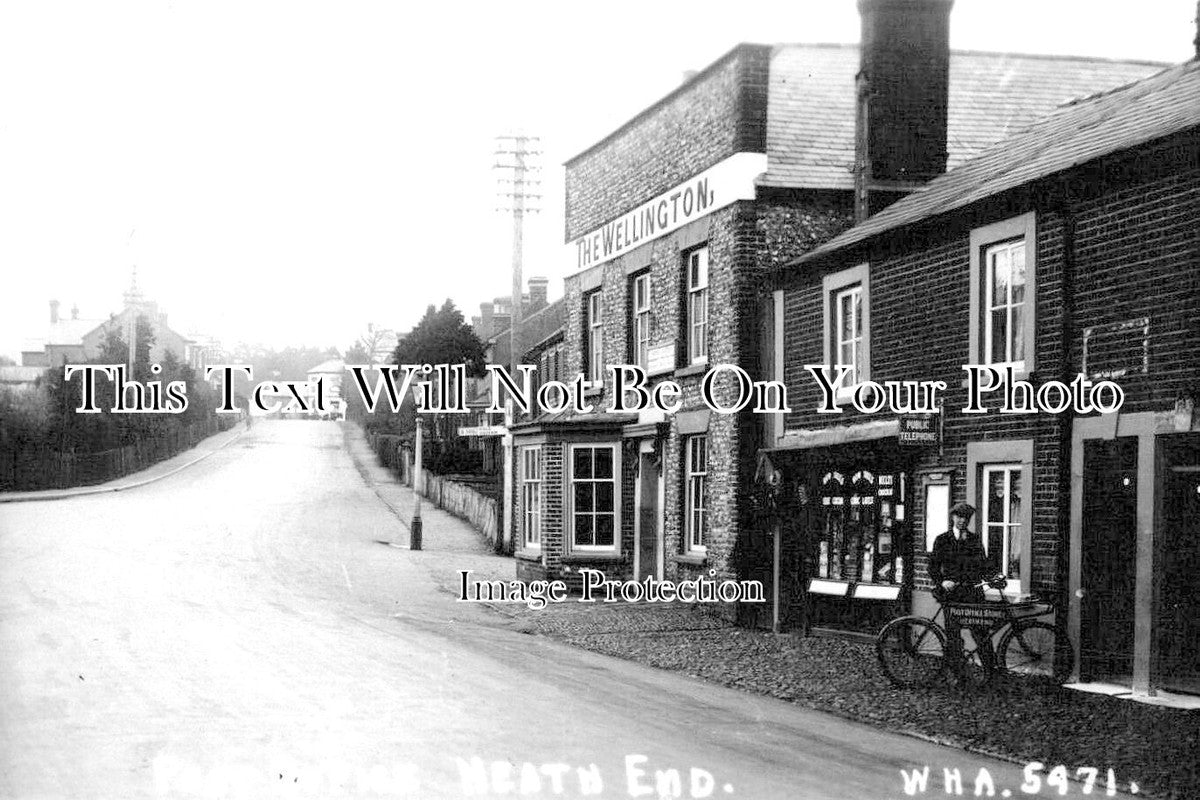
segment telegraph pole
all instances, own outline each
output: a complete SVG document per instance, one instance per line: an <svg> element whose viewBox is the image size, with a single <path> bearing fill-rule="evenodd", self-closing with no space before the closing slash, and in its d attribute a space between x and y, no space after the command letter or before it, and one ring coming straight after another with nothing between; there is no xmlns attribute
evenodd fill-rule
<svg viewBox="0 0 1200 800"><path fill-rule="evenodd" d="M137 268L135 264L132 268L130 289L125 293L126 309L129 316L127 341L128 345L128 375L130 380L136 380L135 371L137 340L137 323L140 307L141 296L137 286Z"/></svg>
<svg viewBox="0 0 1200 800"><path fill-rule="evenodd" d="M529 176L540 171L540 167L531 164L532 158L541 154L539 137L515 134L497 137L496 169L505 171L505 175L497 179L509 191L499 191L500 197L507 198L508 206L498 209L511 213L513 218L512 257L512 291L510 337L511 374L516 377L521 355L519 348L519 328L522 317L523 271L523 233L524 217L526 213L537 213L536 201L542 196L529 190L540 185L540 181Z"/></svg>
<svg viewBox="0 0 1200 800"><path fill-rule="evenodd" d="M498 136L495 169L504 171L504 176L497 180L511 191L502 191L498 193L501 198L507 198L508 205L497 210L511 213L513 218L512 259L512 292L510 321L510 374L516 379L521 358L519 330L522 317L523 269L523 229L525 213L538 213L536 202L542 196L529 190L541 182L529 176L541 169L531 164L533 157L541 154L539 137L519 134ZM503 507L505 511L502 533L497 542L497 551L502 551L506 542L515 545L512 529L514 474L512 433L510 429L503 437L504 463ZM515 420L511 398L506 404L504 424L509 430Z"/></svg>

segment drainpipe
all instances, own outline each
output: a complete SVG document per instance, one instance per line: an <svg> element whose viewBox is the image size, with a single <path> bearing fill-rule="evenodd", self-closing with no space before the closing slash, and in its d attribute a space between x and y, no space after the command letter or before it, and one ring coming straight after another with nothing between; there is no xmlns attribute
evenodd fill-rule
<svg viewBox="0 0 1200 800"><path fill-rule="evenodd" d="M1069 408L1059 418L1059 485L1060 489L1058 515L1059 545L1057 549L1057 569L1059 581L1056 621L1060 630L1068 630L1067 621L1060 618L1069 614L1070 604L1077 599L1071 597L1070 588L1072 449L1074 410ZM1072 352L1075 325L1074 320L1076 257L1075 247L1076 219L1072 205L1073 193L1068 186L1059 209L1063 224L1062 243L1061 311L1062 315L1060 349L1061 356L1060 379L1068 386L1074 378ZM1073 681L1078 679L1080 657L1078 635L1072 645L1075 649ZM1067 535L1066 540L1061 539L1064 531Z"/></svg>

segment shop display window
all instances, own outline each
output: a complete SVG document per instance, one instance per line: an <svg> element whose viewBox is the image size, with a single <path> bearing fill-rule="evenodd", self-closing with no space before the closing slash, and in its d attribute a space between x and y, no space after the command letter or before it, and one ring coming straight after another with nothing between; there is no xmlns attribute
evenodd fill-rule
<svg viewBox="0 0 1200 800"><path fill-rule="evenodd" d="M868 469L830 470L823 474L820 487L823 524L817 544L817 578L864 583L900 584L904 581L904 554L901 544L907 476L904 472L878 474Z"/></svg>

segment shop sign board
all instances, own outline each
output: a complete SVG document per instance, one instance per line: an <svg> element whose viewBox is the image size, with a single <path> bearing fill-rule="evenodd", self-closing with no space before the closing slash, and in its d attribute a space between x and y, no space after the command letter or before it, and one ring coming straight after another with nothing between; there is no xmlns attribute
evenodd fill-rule
<svg viewBox="0 0 1200 800"><path fill-rule="evenodd" d="M756 196L756 180L767 168L767 158L765 153L739 152L629 211L566 244L576 271L583 270L609 261L648 242L672 232L687 224L740 200L753 200Z"/></svg>
<svg viewBox="0 0 1200 800"><path fill-rule="evenodd" d="M674 343L666 344L648 348L647 355L647 375L654 375L674 371L675 367L676 347Z"/></svg>

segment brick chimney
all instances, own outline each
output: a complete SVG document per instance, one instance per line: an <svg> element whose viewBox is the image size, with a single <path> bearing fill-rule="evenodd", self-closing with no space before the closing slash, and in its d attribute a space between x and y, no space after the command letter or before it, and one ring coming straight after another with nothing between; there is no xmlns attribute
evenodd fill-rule
<svg viewBox="0 0 1200 800"><path fill-rule="evenodd" d="M856 80L857 104L856 133L856 217L859 221L924 182L945 171L947 156L947 118L949 75L949 16L954 0L858 0L861 21L860 70ZM882 195L872 200L872 191Z"/></svg>
<svg viewBox="0 0 1200 800"><path fill-rule="evenodd" d="M479 338L485 340L491 336L493 332L493 303L489 301L480 303L480 307L481 313L479 329Z"/></svg>
<svg viewBox="0 0 1200 800"><path fill-rule="evenodd" d="M549 279L541 276L531 277L528 281L529 307L525 311L526 316L538 310L547 304L548 289Z"/></svg>
<svg viewBox="0 0 1200 800"><path fill-rule="evenodd" d="M49 300L50 312L50 320L51 324L56 324L59 320L59 310L60 302L55 299Z"/></svg>

